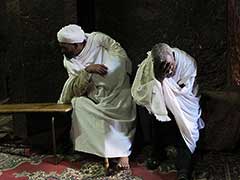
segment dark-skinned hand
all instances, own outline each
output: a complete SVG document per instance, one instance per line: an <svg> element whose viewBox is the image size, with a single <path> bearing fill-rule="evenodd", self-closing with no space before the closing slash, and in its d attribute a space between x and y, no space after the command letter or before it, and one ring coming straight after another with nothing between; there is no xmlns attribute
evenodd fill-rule
<svg viewBox="0 0 240 180"><path fill-rule="evenodd" d="M168 77L170 71L172 67L172 63L168 62L164 61L166 62L154 62L154 70L155 78L161 82L162 82L165 77Z"/></svg>
<svg viewBox="0 0 240 180"><path fill-rule="evenodd" d="M86 71L90 73L94 73L98 74L102 76L106 75L107 73L108 68L103 64L92 64L88 65L85 69Z"/></svg>

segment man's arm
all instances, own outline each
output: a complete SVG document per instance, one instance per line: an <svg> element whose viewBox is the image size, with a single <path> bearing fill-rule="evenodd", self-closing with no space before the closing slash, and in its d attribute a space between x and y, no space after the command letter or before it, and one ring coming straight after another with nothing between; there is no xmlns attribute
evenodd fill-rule
<svg viewBox="0 0 240 180"><path fill-rule="evenodd" d="M95 39L98 45L103 47L103 48L107 50L108 53L114 56L116 56L120 58L122 60L126 62L126 69L128 74L130 75L132 72L132 65L131 61L128 56L125 50L121 47L120 43L119 43L113 39L109 36L100 32L95 32Z"/></svg>
<svg viewBox="0 0 240 180"><path fill-rule="evenodd" d="M189 89L191 92L194 87L195 82L195 78L197 75L197 64L195 60L195 59L185 52L177 48L174 48L174 51L175 57L178 61L178 73L180 76L177 82L177 83L180 87L185 89Z"/></svg>
<svg viewBox="0 0 240 180"><path fill-rule="evenodd" d="M71 99L74 97L78 97L84 95L86 92L90 83L91 78L91 74L84 70L81 70L77 76L69 76L69 77L65 83L61 93L60 97L58 101L58 104L71 103Z"/></svg>
<svg viewBox="0 0 240 180"><path fill-rule="evenodd" d="M96 40L100 46L104 47L109 53L117 54L123 56L123 55L127 57L126 51L121 47L120 43L119 43L109 36L105 34L100 32L96 32Z"/></svg>
<svg viewBox="0 0 240 180"><path fill-rule="evenodd" d="M78 76L75 77L71 85L72 90L74 94L74 96L78 97L84 95L86 93L90 83L91 79L91 74L86 71L87 70L83 70L79 72Z"/></svg>
<svg viewBox="0 0 240 180"><path fill-rule="evenodd" d="M108 68L103 64L92 64L88 65L85 69L85 71L87 71L89 73L94 73L98 74L102 76L106 75L107 73Z"/></svg>

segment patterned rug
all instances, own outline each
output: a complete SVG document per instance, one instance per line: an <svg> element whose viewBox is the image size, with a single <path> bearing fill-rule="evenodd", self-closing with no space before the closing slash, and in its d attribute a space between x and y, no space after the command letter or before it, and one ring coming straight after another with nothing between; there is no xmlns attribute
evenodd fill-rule
<svg viewBox="0 0 240 180"><path fill-rule="evenodd" d="M65 180L175 180L175 174L159 174L158 170L153 171L149 170L142 164L135 162L131 163L131 170L126 170L118 171L111 169L111 174L106 177L103 164L103 159L91 156L85 156L81 154L75 154L65 155L60 163L56 165L53 162L52 156L48 155L42 155L32 154L28 157L21 155L16 155L13 153L24 153L19 150L16 152L11 152L8 150L9 153L0 153L0 180Z"/></svg>
<svg viewBox="0 0 240 180"><path fill-rule="evenodd" d="M110 176L105 176L105 173L103 165L103 159L91 156L76 153L65 155L63 160L57 165L54 164L50 155L42 155L31 153L29 149L25 147L13 148L0 147L0 151L6 151L0 153L0 180L176 180L176 170L173 164L173 159L164 164L163 162L157 169L152 171L147 169L144 159L131 160L131 170L117 171L112 170ZM194 160L193 180L240 180L240 153L238 151L234 153L229 153L211 152L197 155ZM175 152L172 148L169 153L174 156Z"/></svg>
<svg viewBox="0 0 240 180"><path fill-rule="evenodd" d="M239 152L231 153L211 152L197 158L194 167L195 165L195 170L193 173L194 180L240 180L240 152L238 151Z"/></svg>
<svg viewBox="0 0 240 180"><path fill-rule="evenodd" d="M235 152L198 152L194 155L193 160L193 167L192 180L240 180L240 150L235 150ZM176 172L176 168L174 164L176 155L176 149L173 147L169 147L165 150L167 151L167 155L169 160L161 163L158 168L158 173L163 174L167 174L174 173ZM149 153L148 150L144 153Z"/></svg>
<svg viewBox="0 0 240 180"><path fill-rule="evenodd" d="M0 153L0 180L10 180L14 179L25 180L25 179L32 180L94 180L106 180L105 174L104 172L104 168L101 162L95 161L82 161L77 163L65 160L59 164L55 165L49 162L51 158L46 155L32 155L29 157L20 156L9 154L4 153ZM117 172L106 178L109 180L119 180L123 179L136 180L141 180L142 178L132 175L132 171L128 170Z"/></svg>

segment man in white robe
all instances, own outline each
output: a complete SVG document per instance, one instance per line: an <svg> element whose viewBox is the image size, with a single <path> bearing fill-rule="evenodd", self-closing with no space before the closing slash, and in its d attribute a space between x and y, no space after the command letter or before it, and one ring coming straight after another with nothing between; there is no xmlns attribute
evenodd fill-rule
<svg viewBox="0 0 240 180"><path fill-rule="evenodd" d="M201 112L199 104L199 99L197 96L197 87L195 82L195 78L197 74L197 69L195 60L185 52L177 48L172 48L164 43L159 43L154 46L150 52L148 52L148 56L139 66L131 91L133 97L137 104L147 108L149 113L153 114L155 117L152 123L153 127L152 131L153 145L154 149L153 153L153 157L161 161L166 157L165 153L163 149L171 140L177 149L176 166L178 171L177 176L179 180L189 179L191 171L191 156L196 147L196 143L199 138L199 129L203 128L204 124L201 118L200 119Z"/></svg>
<svg viewBox="0 0 240 180"><path fill-rule="evenodd" d="M72 24L62 28L57 34L58 41L64 56L64 66L67 70L69 77L65 83L58 103L72 103L73 108L72 117L71 139L72 139L74 150L92 154L102 157L109 158L118 158L118 167L123 168L129 168L128 156L131 154L131 147L135 131L135 126L136 106L131 96L129 80L129 76L131 73L131 63L125 51L120 44L108 36L100 32L86 33L77 25Z"/></svg>

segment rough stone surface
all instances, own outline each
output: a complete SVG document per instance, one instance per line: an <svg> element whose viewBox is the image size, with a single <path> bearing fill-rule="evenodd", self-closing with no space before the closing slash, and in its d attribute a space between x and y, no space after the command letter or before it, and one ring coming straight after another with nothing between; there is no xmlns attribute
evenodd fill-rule
<svg viewBox="0 0 240 180"><path fill-rule="evenodd" d="M120 1L102 0L98 0L96 3L96 30L102 31L110 35L121 43L128 53L133 63L133 68L135 73L138 64L146 57L146 52L156 43L161 42L165 42L186 51L196 59L198 64L199 77L199 81L201 89L221 89L227 84L226 37L226 4L224 0L216 1L217 0L209 1L205 0L201 1L194 0L188 0L184 1L178 0L162 0L158 1L152 0L124 0Z"/></svg>
<svg viewBox="0 0 240 180"><path fill-rule="evenodd" d="M158 1L152 0L124 0L120 1L102 0L97 0L95 4L95 30L105 32L121 43L128 53L133 63L133 72L135 73L138 65L146 56L146 52L156 43L161 42L165 42L173 46L178 47L192 55L197 60L198 66L200 89L222 89L227 83L228 62L226 59L226 30L226 4L224 0L203 1L189 0L184 1L176 0L162 0ZM54 0L50 1L44 0L39 1L15 0L1 1L1 10L0 17L3 21L3 25L0 29L0 35L4 40L0 42L1 52L1 66L8 72L1 76L3 86L7 86L7 94L11 97L12 101L55 101L61 90L64 81L66 77L65 71L62 67L62 58L57 47L56 37L56 33L59 28L64 25L77 22L77 8L81 7L81 1L59 0Z"/></svg>
<svg viewBox="0 0 240 180"><path fill-rule="evenodd" d="M234 87L239 89L240 87L240 42L239 44L240 38L240 2L236 0L229 0L228 3L228 49L228 58L231 66L230 67L230 72L231 72L230 76L230 80L229 84Z"/></svg>
<svg viewBox="0 0 240 180"><path fill-rule="evenodd" d="M0 30L1 34L0 35L4 37L0 43L1 51L1 68L5 69L5 73L0 77L4 80L0 82L7 86L7 96L9 96L11 102L52 102L56 101L61 91L62 86L67 76L62 64L62 58L57 44L56 33L65 24L77 22L76 3L75 1L65 0L54 0L50 1L44 0L39 1L15 0L1 1L1 9L0 18L4 20Z"/></svg>
<svg viewBox="0 0 240 180"><path fill-rule="evenodd" d="M7 75L6 67L6 63L4 58L0 58L0 93L0 101L6 99L7 97L7 85L6 78L7 80L6 73ZM5 42L7 38L6 35L7 29L6 25L7 23L5 18L6 16L6 7L5 0L3 0L3 3L0 3L0 10L1 8L0 15L0 21L2 24L0 27L0 37L1 41ZM0 43L0 57L5 57L7 49L7 43Z"/></svg>

